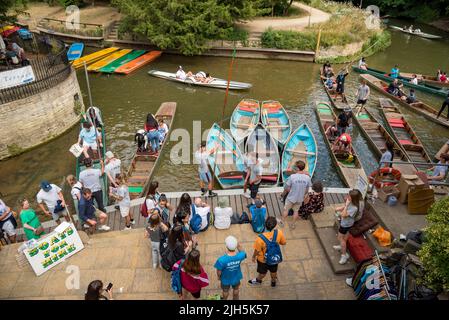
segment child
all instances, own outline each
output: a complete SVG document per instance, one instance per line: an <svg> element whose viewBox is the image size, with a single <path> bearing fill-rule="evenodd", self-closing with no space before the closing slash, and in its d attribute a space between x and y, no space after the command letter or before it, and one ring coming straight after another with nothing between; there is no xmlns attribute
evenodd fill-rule
<svg viewBox="0 0 449 320"><path fill-rule="evenodd" d="M168 132L168 127L165 123L163 119L159 119L158 124L159 122L159 128L158 130L160 134L160 143L162 144L163 140L164 142L165 137Z"/></svg>
<svg viewBox="0 0 449 320"><path fill-rule="evenodd" d="M311 213L315 213L322 212L324 208L324 202L323 187L321 182L317 181L312 184L312 192L309 192L308 196L302 205L299 210L299 214L303 220L307 220Z"/></svg>
<svg viewBox="0 0 449 320"><path fill-rule="evenodd" d="M254 232L257 233L262 233L265 229L265 222L268 215L267 214L267 210L263 201L262 201L258 196L255 201L255 204L250 206L249 209L249 218Z"/></svg>
<svg viewBox="0 0 449 320"><path fill-rule="evenodd" d="M149 225L145 231L145 237L151 239L152 255L153 269L156 269L160 263L161 256L160 255L160 242L164 233L168 231L168 227L163 223L162 224L161 219L157 209L156 208L154 214L152 214L149 219Z"/></svg>
<svg viewBox="0 0 449 320"><path fill-rule="evenodd" d="M161 194L159 198L159 201L157 207L159 209L162 219L162 220L165 224L169 225L169 222L170 214L173 210L173 208L170 203L169 204L165 194Z"/></svg>
<svg viewBox="0 0 449 320"><path fill-rule="evenodd" d="M131 224L135 224L132 214L130 210L130 200L129 189L124 180L124 176L121 174L117 174L115 180L115 181L118 186L117 188L111 188L110 196L118 201L119 208L121 216L126 220L126 226L124 230L131 230Z"/></svg>
<svg viewBox="0 0 449 320"><path fill-rule="evenodd" d="M330 77L328 77L325 82L326 87L330 90L332 90L334 86L333 79Z"/></svg>

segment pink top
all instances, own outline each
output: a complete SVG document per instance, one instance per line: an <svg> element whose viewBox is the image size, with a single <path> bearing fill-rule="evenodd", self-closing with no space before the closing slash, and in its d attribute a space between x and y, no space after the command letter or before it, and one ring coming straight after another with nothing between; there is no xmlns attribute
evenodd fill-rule
<svg viewBox="0 0 449 320"><path fill-rule="evenodd" d="M202 266L201 269L201 273L198 275L193 275L185 272L183 267L181 273L181 283L183 288L188 291L192 293L196 293L200 291L203 287L205 287L209 285L209 281L208 276L204 270ZM173 269L173 270L177 270L178 269L181 262L181 260L180 260L174 264Z"/></svg>

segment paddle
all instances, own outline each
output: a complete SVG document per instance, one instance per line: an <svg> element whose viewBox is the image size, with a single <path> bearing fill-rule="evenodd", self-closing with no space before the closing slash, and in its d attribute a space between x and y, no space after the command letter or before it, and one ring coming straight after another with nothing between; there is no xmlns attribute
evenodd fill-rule
<svg viewBox="0 0 449 320"><path fill-rule="evenodd" d="M313 156L317 154L313 152L302 151L299 151L291 149L286 149L287 152L295 153L300 154L309 155Z"/></svg>
<svg viewBox="0 0 449 320"><path fill-rule="evenodd" d="M228 144L224 138L221 133L220 133L218 137L219 137L219 138L224 144L226 146L231 149L232 152L237 158L238 156L236 152L233 147Z"/></svg>

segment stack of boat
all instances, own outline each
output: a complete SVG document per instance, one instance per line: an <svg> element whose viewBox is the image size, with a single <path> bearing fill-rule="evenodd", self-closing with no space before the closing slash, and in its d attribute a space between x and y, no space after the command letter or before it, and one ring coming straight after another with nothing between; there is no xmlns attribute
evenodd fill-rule
<svg viewBox="0 0 449 320"><path fill-rule="evenodd" d="M129 74L154 60L159 57L162 53L161 51L152 51L124 49L120 49L116 47L107 48L82 57L82 53L84 46L82 43L75 43L68 49L68 59L71 61L74 68L80 68L84 66L84 64L88 65L87 69L91 72Z"/></svg>
<svg viewBox="0 0 449 320"><path fill-rule="evenodd" d="M216 151L209 156L209 164L220 185L225 189L232 188L241 188L244 184L246 167L249 155L257 155L263 169L262 174L262 186L273 186L278 184L281 180L285 181L293 171L292 167L297 160L303 160L306 164L306 169L312 177L315 169L317 158L317 145L312 132L306 124L302 125L292 133L290 118L281 104L277 101L265 101L261 102L251 99L243 99L236 107L231 117L230 124L230 134L221 128L218 124L214 124L207 137L207 149L211 150L216 147Z"/></svg>

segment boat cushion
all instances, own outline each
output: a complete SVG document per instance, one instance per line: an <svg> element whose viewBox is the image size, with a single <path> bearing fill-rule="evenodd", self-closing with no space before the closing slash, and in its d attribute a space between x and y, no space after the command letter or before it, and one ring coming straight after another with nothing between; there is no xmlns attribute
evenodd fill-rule
<svg viewBox="0 0 449 320"><path fill-rule="evenodd" d="M254 107L254 108L258 106L259 105L255 102L249 101L241 101L239 104L239 106Z"/></svg>
<svg viewBox="0 0 449 320"><path fill-rule="evenodd" d="M262 179L263 180L276 182L278 178L276 177L278 176L263 176Z"/></svg>
<svg viewBox="0 0 449 320"><path fill-rule="evenodd" d="M396 128L403 128L405 127L403 123L390 123L390 126Z"/></svg>
<svg viewBox="0 0 449 320"><path fill-rule="evenodd" d="M399 140L400 144L405 145L409 145L414 144L412 141L408 140Z"/></svg>
<svg viewBox="0 0 449 320"><path fill-rule="evenodd" d="M248 112L253 113L255 112L255 109L250 107L240 106L239 105L239 110Z"/></svg>
<svg viewBox="0 0 449 320"><path fill-rule="evenodd" d="M240 176L236 175L238 176L230 176L220 177L220 179L230 180L232 179L237 180L241 180L243 179L241 175Z"/></svg>
<svg viewBox="0 0 449 320"><path fill-rule="evenodd" d="M141 186L129 186L129 193L141 193L143 191L143 187Z"/></svg>
<svg viewBox="0 0 449 320"><path fill-rule="evenodd" d="M404 123L404 120L401 118L391 118L387 120L389 121L387 122L392 123Z"/></svg>
<svg viewBox="0 0 449 320"><path fill-rule="evenodd" d="M363 115L359 115L358 114L357 119L366 120L364 119L368 120L370 119L370 118L368 114L361 114Z"/></svg>
<svg viewBox="0 0 449 320"><path fill-rule="evenodd" d="M269 104L265 104L264 103L263 108L265 108L280 109L282 107L278 104L272 103L267 103Z"/></svg>
<svg viewBox="0 0 449 320"><path fill-rule="evenodd" d="M319 113L323 114L327 114L331 115L332 114L331 110L330 110L327 108L320 108L318 109Z"/></svg>

